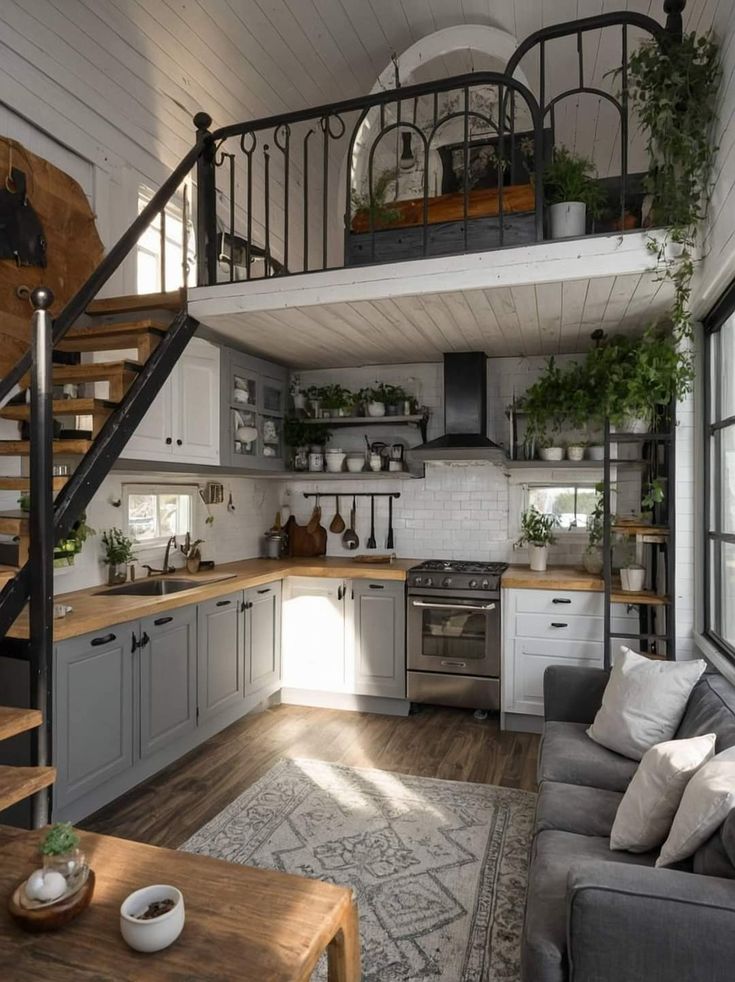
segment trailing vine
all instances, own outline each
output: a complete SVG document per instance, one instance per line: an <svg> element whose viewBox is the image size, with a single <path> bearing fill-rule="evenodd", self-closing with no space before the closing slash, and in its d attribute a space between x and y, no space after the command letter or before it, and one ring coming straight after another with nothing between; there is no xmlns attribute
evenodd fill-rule
<svg viewBox="0 0 735 982"><path fill-rule="evenodd" d="M676 342L692 339L692 328L689 304L694 267L693 256L698 224L705 216L711 190L711 176L717 148L712 139L716 113L716 97L721 74L717 46L710 35L700 36L690 33L679 39L673 36L646 41L630 56L628 64L629 96L646 137L646 147L650 163L644 186L652 198L652 220L658 226L665 226L668 230L664 236L651 235L647 246L662 264L662 275L673 283L674 299L671 310L672 331ZM670 242L681 255L668 259Z"/></svg>

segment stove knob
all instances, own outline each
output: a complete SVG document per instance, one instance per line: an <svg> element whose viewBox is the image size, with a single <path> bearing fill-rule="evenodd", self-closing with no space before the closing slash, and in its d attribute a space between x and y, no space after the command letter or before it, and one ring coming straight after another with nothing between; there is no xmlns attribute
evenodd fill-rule
<svg viewBox="0 0 735 982"><path fill-rule="evenodd" d="M422 581L422 577L416 575L413 579L413 585L421 585Z"/></svg>
<svg viewBox="0 0 735 982"><path fill-rule="evenodd" d="M431 587L433 584L433 579L429 576L424 582L424 586Z"/></svg>
<svg viewBox="0 0 735 982"><path fill-rule="evenodd" d="M490 588L490 584L488 580L484 579L482 582L482 589L486 590Z"/></svg>
<svg viewBox="0 0 735 982"><path fill-rule="evenodd" d="M445 587L450 587L452 584L452 578L450 577L445 577L443 581L442 580L442 585Z"/></svg>
<svg viewBox="0 0 735 982"><path fill-rule="evenodd" d="M479 585L478 580L476 579L471 579L469 582L469 588L474 589L476 589Z"/></svg>

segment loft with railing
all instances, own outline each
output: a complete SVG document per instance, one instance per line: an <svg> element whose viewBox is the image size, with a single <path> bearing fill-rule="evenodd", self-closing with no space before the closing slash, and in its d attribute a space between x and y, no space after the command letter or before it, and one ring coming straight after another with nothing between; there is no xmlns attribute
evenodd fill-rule
<svg viewBox="0 0 735 982"><path fill-rule="evenodd" d="M681 37L684 0L665 0L666 23L625 10L544 28L523 42L502 72L486 71L375 92L360 98L210 130L210 116L196 115L196 142L84 284L52 321L50 291L35 290L31 348L0 382L0 404L30 386L30 400L2 408L5 417L29 422L29 438L3 450L29 456L30 474L2 486L30 493L30 517L18 520L29 543L28 561L0 571L0 636L4 638L29 599L32 705L45 713L45 725L35 730L34 763L41 768L50 763L49 729L52 658L53 551L55 543L68 536L202 322L240 332L240 339L257 350L260 329L273 355L284 338L299 348L292 322L272 317L248 333L247 315L340 297L347 301L452 288L469 289L586 275L585 262L603 264L608 273L639 276L652 265L641 234L633 231L645 224L644 162L631 127L626 74L628 50L643 37L674 44ZM141 298L134 310L165 309L171 316L164 329L144 329L155 336L140 361L80 363L79 352L115 350L115 327L99 318L132 309L95 298L154 225L160 235L161 279L166 290L166 207L192 181L196 186L192 210L184 193L183 283L189 282L188 257L196 251L196 288L156 298ZM602 222L589 218L582 239L551 242L543 194L545 168L574 127L587 95L610 108L612 123L599 125L608 163L599 178ZM82 399L64 408L93 416L91 438L77 441L78 465L68 479L54 477L54 385L70 380L111 382L111 399ZM615 32L621 48L613 90L602 87L588 40L602 32ZM565 84L553 92L548 85L549 57L555 42L573 43L577 56ZM34 819L45 822L47 804L39 795Z"/></svg>

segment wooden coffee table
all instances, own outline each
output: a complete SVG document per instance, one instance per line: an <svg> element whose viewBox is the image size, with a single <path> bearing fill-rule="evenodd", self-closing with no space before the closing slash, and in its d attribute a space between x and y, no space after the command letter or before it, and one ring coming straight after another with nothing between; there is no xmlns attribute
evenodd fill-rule
<svg viewBox="0 0 735 982"><path fill-rule="evenodd" d="M357 912L350 889L274 871L263 870L91 833L81 833L81 844L96 875L96 889L90 908L62 930L44 934L28 934L18 927L7 912L7 900L18 882L40 865L38 848L42 832L27 832L0 825L0 978L19 982L67 980L136 980L218 982L294 982L308 980L324 949L328 951L329 982L357 982L361 979ZM156 954L141 954L128 948L119 932L119 905L136 888L155 883L176 885L184 895L186 922L181 937L169 948Z"/></svg>

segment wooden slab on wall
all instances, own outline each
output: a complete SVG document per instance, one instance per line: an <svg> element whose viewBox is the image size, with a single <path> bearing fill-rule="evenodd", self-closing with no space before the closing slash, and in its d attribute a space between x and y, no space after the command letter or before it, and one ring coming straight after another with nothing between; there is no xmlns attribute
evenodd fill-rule
<svg viewBox="0 0 735 982"><path fill-rule="evenodd" d="M6 175L11 165L25 173L28 197L42 224L47 242L47 267L19 266L12 260L0 260L0 375L5 374L26 350L30 342L30 321L32 310L29 299L17 295L18 288L25 287L31 290L41 285L51 288L55 296L52 314L56 315L88 277L103 257L104 249L96 228L95 217L82 187L67 174L44 159L32 153L16 141L0 135L0 175Z"/></svg>

